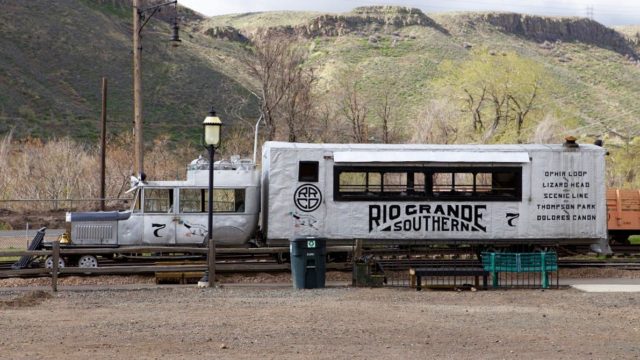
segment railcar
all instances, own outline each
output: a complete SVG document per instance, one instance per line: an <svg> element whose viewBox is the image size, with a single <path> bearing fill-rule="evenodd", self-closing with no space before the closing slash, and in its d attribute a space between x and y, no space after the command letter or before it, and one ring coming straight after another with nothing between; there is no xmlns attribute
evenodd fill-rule
<svg viewBox="0 0 640 360"><path fill-rule="evenodd" d="M574 142L556 145L451 145L315 144L268 142L263 145L261 171L251 161L218 162L214 168L214 207L213 236L218 246L287 246L290 239L302 236L323 237L330 244L352 244L356 238L374 244L412 245L423 244L486 246L520 245L525 246L590 245L593 251L608 254L604 148L593 145L579 145ZM115 212L67 213L70 246L107 247L146 245L204 245L207 232L208 162L201 158L189 164L186 181L139 181L131 210ZM88 266L94 266L94 259L89 259Z"/></svg>
<svg viewBox="0 0 640 360"><path fill-rule="evenodd" d="M594 145L582 145L570 141L557 145L408 145L352 144L307 144L268 142L264 145L262 164L262 227L268 244L286 243L288 239L300 236L316 236L326 238L328 242L349 242L356 239L386 244L524 245L535 246L570 245L590 245L595 252L609 252L606 223L605 149Z"/></svg>
<svg viewBox="0 0 640 360"><path fill-rule="evenodd" d="M640 234L640 190L634 189L621 189L613 188L607 190L608 229L609 233L609 238L612 243L619 244L630 244L629 236Z"/></svg>
<svg viewBox="0 0 640 360"><path fill-rule="evenodd" d="M187 177L185 181L138 181L133 189L135 193L133 204L128 211L67 213L67 224L72 246L79 247L110 247L146 245L167 246L175 245L184 246L203 245L207 234L208 198L208 162L200 157L187 166ZM248 244L255 236L258 224L260 193L259 172L252 162L235 159L230 162L219 162L215 164L214 171L215 184L213 196L214 229L213 237L217 244L224 246L237 246Z"/></svg>

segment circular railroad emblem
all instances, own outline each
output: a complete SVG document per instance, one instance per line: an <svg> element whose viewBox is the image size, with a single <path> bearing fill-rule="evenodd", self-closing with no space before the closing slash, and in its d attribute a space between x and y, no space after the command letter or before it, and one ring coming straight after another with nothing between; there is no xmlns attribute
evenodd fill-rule
<svg viewBox="0 0 640 360"><path fill-rule="evenodd" d="M297 188L294 194L294 203L298 209L304 212L311 212L317 209L320 205L322 201L322 195L318 187L314 185L310 184L303 184Z"/></svg>

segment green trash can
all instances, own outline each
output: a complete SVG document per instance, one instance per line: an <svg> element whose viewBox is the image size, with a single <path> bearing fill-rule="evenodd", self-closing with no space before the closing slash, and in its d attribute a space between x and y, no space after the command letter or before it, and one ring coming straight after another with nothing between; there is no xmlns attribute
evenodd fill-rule
<svg viewBox="0 0 640 360"><path fill-rule="evenodd" d="M294 288L299 289L303 289L324 288L326 275L326 239L314 237L303 237L290 240L291 266L292 279Z"/></svg>

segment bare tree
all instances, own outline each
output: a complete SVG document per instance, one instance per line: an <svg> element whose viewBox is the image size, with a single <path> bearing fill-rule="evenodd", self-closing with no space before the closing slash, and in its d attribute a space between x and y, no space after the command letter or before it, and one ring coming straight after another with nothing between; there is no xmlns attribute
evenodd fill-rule
<svg viewBox="0 0 640 360"><path fill-rule="evenodd" d="M427 104L421 112L416 121L411 123L411 132L410 143L438 143L443 144L454 143L457 139L459 130L452 120L456 118L453 106L444 100L433 100Z"/></svg>
<svg viewBox="0 0 640 360"><path fill-rule="evenodd" d="M393 133L392 124L398 104L397 89L395 82L391 80L387 75L382 83L384 85L380 87L374 107L374 111L376 115L380 120L382 125L382 143L390 143Z"/></svg>
<svg viewBox="0 0 640 360"><path fill-rule="evenodd" d="M346 71L339 77L338 84L340 88L340 99L339 103L340 111L344 117L350 124L353 141L357 143L364 143L368 141L368 126L367 122L369 107L366 98L362 93L359 85L360 77L358 71Z"/></svg>
<svg viewBox="0 0 640 360"><path fill-rule="evenodd" d="M538 94L540 83L537 78L533 83L531 92L528 98L523 99L519 99L511 94L509 94L509 99L512 104L512 108L515 112L515 117L517 133L518 141L521 141L520 137L523 125L526 117L532 109L536 98Z"/></svg>
<svg viewBox="0 0 640 360"><path fill-rule="evenodd" d="M486 99L486 86L483 86L479 92L479 96L474 96L473 92L472 92L467 89L463 89L467 97L465 100L465 103L468 111L472 113L472 119L473 127L474 131L480 131L484 129L484 125L482 121L482 114L481 110L483 106Z"/></svg>
<svg viewBox="0 0 640 360"><path fill-rule="evenodd" d="M295 142L301 137L306 140L310 139L307 125L313 121L313 111L312 88L317 79L312 69L300 66L290 69L293 80L290 87L287 92L282 105L282 114L287 126L288 133L287 137L289 142Z"/></svg>
<svg viewBox="0 0 640 360"><path fill-rule="evenodd" d="M249 73L258 83L258 90L256 95L261 99L260 110L268 130L267 140L274 140L279 132L278 115L285 113L290 116L287 122L290 126L289 131L290 138L296 138L296 127L294 123L299 123L299 115L305 112L298 109L298 105L307 106L303 96L299 93L311 88L312 74L303 67L307 57L307 52L299 45L296 38L288 34L272 31L264 31L258 33L252 40L252 46L242 60Z"/></svg>

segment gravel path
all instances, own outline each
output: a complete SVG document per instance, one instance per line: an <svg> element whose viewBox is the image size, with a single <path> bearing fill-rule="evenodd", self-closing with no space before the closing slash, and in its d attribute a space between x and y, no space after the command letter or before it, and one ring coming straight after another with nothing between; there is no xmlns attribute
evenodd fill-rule
<svg viewBox="0 0 640 360"><path fill-rule="evenodd" d="M296 291L287 286L244 284L212 289L199 289L194 286L151 286L144 289L117 289L86 291L64 291L54 294L43 291L29 292L0 288L0 327L4 328L0 343L0 357L11 359L27 358L34 359L158 359L162 358L199 359L297 359L304 358L335 359L480 358L569 359L640 358L640 294L602 294L584 293L574 290L520 290L468 292L434 291L417 292L398 288L367 289L342 287Z"/></svg>

